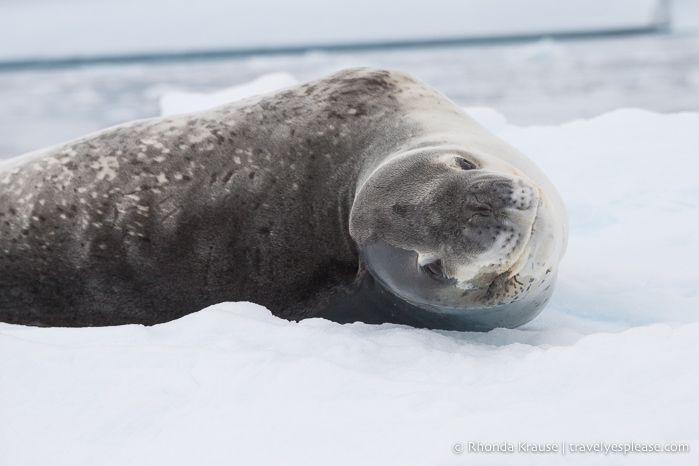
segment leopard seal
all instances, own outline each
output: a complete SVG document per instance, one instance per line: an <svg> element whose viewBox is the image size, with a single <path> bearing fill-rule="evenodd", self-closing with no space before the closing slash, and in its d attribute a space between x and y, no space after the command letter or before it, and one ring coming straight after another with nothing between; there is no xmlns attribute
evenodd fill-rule
<svg viewBox="0 0 699 466"><path fill-rule="evenodd" d="M427 328L476 331L523 325L539 313L552 293L558 266L567 242L567 215L562 200L547 177L524 155L480 126L442 94L403 72L361 68L341 71L328 77L197 113L141 120L106 129L61 145L8 160L0 165L0 321L18 324L50 326L100 326L138 323L150 325L172 320L222 301L251 301L265 306L279 317L295 320L319 316L339 322L398 323Z"/></svg>

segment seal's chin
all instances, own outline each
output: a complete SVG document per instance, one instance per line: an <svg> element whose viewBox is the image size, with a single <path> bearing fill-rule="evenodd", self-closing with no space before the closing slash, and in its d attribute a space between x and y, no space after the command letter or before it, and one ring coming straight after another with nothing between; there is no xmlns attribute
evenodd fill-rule
<svg viewBox="0 0 699 466"><path fill-rule="evenodd" d="M513 301L499 304L492 304L481 307L459 308L435 305L418 305L420 311L415 310L411 312L423 312L425 318L433 322L434 328L449 329L465 331L487 331L497 328L516 328L529 322L537 316L544 308L552 296L556 275L551 273L534 291Z"/></svg>
<svg viewBox="0 0 699 466"><path fill-rule="evenodd" d="M555 273L544 274L543 279L535 280L519 273L509 277L509 271L480 284L477 288L465 291L457 287L454 278L436 279L428 275L418 264L418 254L414 251L407 250L393 246L381 240L376 240L366 245L360 254L364 263L378 285L395 298L392 307L414 325L457 330L486 330L498 327L512 328L523 324L534 318L541 311L552 294ZM413 322L425 318L425 323L419 325Z"/></svg>
<svg viewBox="0 0 699 466"><path fill-rule="evenodd" d="M485 303L477 299L467 299L462 295L460 304L456 304L441 293L435 293L431 298L413 293L414 289L398 288L395 280L385 281L372 272L369 282L375 288L372 292L382 297L384 307L390 310L390 321L425 328L462 331L487 331L497 328L515 328L525 324L535 318L546 306L553 292L556 276L555 272L548 274L528 293L512 301L498 303L496 302ZM482 295L482 289L473 294ZM451 290L456 288L452 285Z"/></svg>

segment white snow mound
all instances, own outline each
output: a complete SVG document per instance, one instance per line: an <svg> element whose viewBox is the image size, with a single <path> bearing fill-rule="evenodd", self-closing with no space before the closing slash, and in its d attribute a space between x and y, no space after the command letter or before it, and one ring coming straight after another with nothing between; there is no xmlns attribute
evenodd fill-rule
<svg viewBox="0 0 699 466"><path fill-rule="evenodd" d="M201 111L256 95L275 91L298 83L297 79L289 73L283 72L264 74L253 81L228 88L221 91L209 93L178 91L166 92L160 99L161 116L167 116L177 114Z"/></svg>

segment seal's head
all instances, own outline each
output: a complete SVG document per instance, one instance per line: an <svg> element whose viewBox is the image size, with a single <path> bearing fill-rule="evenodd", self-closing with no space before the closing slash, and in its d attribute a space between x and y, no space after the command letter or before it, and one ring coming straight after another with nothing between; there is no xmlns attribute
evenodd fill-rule
<svg viewBox="0 0 699 466"><path fill-rule="evenodd" d="M408 312L429 327L465 330L486 330L498 327L515 327L529 321L539 313L551 295L557 267L565 245L556 208L538 184L514 167L499 159L478 156L455 147L423 147L390 158L371 173L358 190L350 217L350 234L358 245L362 261L376 280L399 299L407 304L402 312Z"/></svg>

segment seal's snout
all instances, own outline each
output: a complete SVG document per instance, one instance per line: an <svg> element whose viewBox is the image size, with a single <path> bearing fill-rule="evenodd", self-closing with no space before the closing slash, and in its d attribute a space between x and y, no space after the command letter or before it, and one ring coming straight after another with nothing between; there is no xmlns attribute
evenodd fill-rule
<svg viewBox="0 0 699 466"><path fill-rule="evenodd" d="M539 202L539 190L524 178L507 179L503 178L479 180L471 186L468 193L463 200L463 207L465 211L482 216L489 216L501 211L513 210L518 211L528 211L536 208Z"/></svg>
<svg viewBox="0 0 699 466"><path fill-rule="evenodd" d="M471 184L462 205L465 221L461 226L462 244L469 257L468 264L462 264L456 274L461 288L467 290L481 290L485 292L484 299L488 299L496 294L512 276L519 271L530 255L527 248L537 216L541 195L539 190L527 178L487 174L477 179Z"/></svg>

